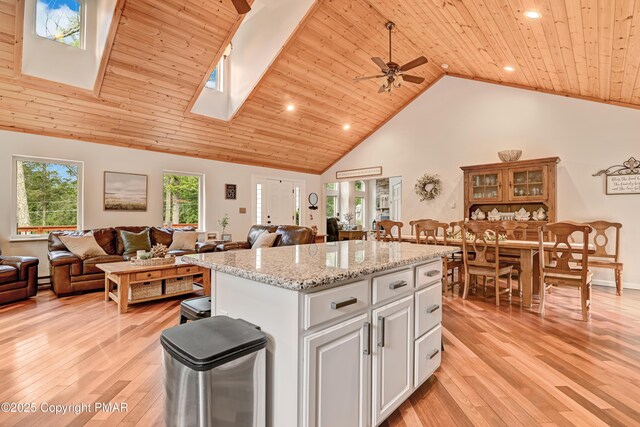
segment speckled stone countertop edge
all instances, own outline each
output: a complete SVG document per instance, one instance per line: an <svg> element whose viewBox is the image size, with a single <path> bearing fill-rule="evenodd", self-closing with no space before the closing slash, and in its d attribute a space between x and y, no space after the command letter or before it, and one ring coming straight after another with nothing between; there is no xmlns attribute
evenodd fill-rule
<svg viewBox="0 0 640 427"><path fill-rule="evenodd" d="M224 273L274 286L297 291L302 291L333 284L339 282L350 280L365 276L419 263L452 254L460 251L460 249L455 247L439 246L430 246L442 250L410 258L363 268L355 271L346 271L339 273L334 273L327 275L323 275L310 279L299 280L280 277L268 274L204 260L194 256L187 255L180 257L182 261Z"/></svg>

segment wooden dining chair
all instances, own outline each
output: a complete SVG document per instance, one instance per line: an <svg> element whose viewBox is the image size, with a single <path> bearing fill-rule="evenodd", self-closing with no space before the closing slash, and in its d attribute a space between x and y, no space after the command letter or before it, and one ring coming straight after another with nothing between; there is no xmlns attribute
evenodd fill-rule
<svg viewBox="0 0 640 427"><path fill-rule="evenodd" d="M620 247L620 230L623 224L600 220L587 223L592 227L593 232L590 235L590 242L595 246L595 253L590 255L588 263L589 268L604 268L614 270L617 295L621 295L623 287L623 263L619 261ZM610 237L614 239L612 243ZM609 249L613 246L613 250Z"/></svg>
<svg viewBox="0 0 640 427"><path fill-rule="evenodd" d="M584 224L569 222L558 222L549 224L539 228L540 278L540 315L544 317L545 297L547 290L547 286L570 287L577 288L580 292L583 321L587 321L590 313L592 272L588 269L589 261L589 248L587 242L592 229L588 224ZM583 244L579 249L572 245L571 235L581 235ZM549 233L554 242L553 246L544 246L544 233Z"/></svg>
<svg viewBox="0 0 640 427"><path fill-rule="evenodd" d="M398 222L389 220L382 220L377 222L376 240L388 242L389 241L401 241L401 231L404 224L402 222ZM397 238L392 235L393 228L397 228Z"/></svg>
<svg viewBox="0 0 640 427"><path fill-rule="evenodd" d="M424 220L412 221L409 223L415 231L415 238L417 244L447 245L447 236L449 224L429 219L422 219ZM461 283L461 279L463 276L463 270L464 264L462 259L451 254L443 257L443 270L446 274L443 274L443 291L446 292L457 284ZM456 281L456 271L458 279Z"/></svg>
<svg viewBox="0 0 640 427"><path fill-rule="evenodd" d="M500 262L500 252L498 235L500 230L494 224L475 221L463 224L463 239L464 273L465 279L464 284L463 299L467 298L470 285L471 276L481 276L485 278L485 287L487 279L493 279L495 290L496 306L500 306L500 293L506 293L511 303L512 293L512 266ZM506 289L502 292L500 290L500 278L505 276L507 285Z"/></svg>
<svg viewBox="0 0 640 427"><path fill-rule="evenodd" d="M501 234L505 235L507 240L527 240L527 231L529 228L526 223L512 220L504 220L497 222ZM517 277L518 291L519 296L522 297L521 279L520 278L522 269L520 259L520 254L506 253L503 252L502 257L502 262L507 263L513 266L513 271Z"/></svg>

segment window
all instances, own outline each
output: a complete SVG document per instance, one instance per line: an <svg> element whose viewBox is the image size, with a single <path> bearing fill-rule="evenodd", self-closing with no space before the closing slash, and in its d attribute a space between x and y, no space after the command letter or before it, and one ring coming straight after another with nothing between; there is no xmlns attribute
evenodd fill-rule
<svg viewBox="0 0 640 427"><path fill-rule="evenodd" d="M36 16L35 29L36 35L58 42L75 47L82 47L83 5L81 1L75 0L36 0Z"/></svg>
<svg viewBox="0 0 640 427"><path fill-rule="evenodd" d="M202 199L202 175L181 173L165 172L163 176L163 199L164 225L168 227L195 227L198 229L203 229L201 206L203 206Z"/></svg>
<svg viewBox="0 0 640 427"><path fill-rule="evenodd" d="M82 163L69 161L23 157L14 157L15 199L15 237L35 237L45 235L54 230L75 230L81 227L81 189Z"/></svg>
<svg viewBox="0 0 640 427"><path fill-rule="evenodd" d="M222 92L223 90L223 64L225 63L221 60L210 75L205 85L206 88Z"/></svg>
<svg viewBox="0 0 640 427"><path fill-rule="evenodd" d="M326 218L331 218L339 216L339 187L338 183L334 182L325 184L325 210Z"/></svg>
<svg viewBox="0 0 640 427"><path fill-rule="evenodd" d="M300 210L300 187L295 187L295 194L294 192L295 198L295 225L301 225Z"/></svg>
<svg viewBox="0 0 640 427"><path fill-rule="evenodd" d="M364 192L365 190L365 185L364 181L358 180L359 181L355 181L354 188L355 186L355 191L360 192Z"/></svg>
<svg viewBox="0 0 640 427"><path fill-rule="evenodd" d="M355 217L356 225L363 225L364 223L364 211L365 201L364 197L356 197L354 198L355 212Z"/></svg>
<svg viewBox="0 0 640 427"><path fill-rule="evenodd" d="M262 185L263 184L260 183L256 184L256 224L262 224Z"/></svg>

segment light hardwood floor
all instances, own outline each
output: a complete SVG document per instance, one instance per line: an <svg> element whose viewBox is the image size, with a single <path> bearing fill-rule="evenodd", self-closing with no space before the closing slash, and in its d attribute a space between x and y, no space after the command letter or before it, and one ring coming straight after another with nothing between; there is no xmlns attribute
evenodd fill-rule
<svg viewBox="0 0 640 427"><path fill-rule="evenodd" d="M556 290L548 297L547 315L544 320L516 305L495 307L491 299L478 294L465 301L457 297L445 296L444 321L445 350L442 368L384 423L384 427L448 425L577 425L640 425L640 291L628 290L623 297L616 297L614 289L595 287L591 323L580 322L579 297L570 290ZM49 291L42 291L33 300L0 307L0 402L30 402L58 404L102 402L127 402L129 411L124 413L85 413L54 416L40 412L33 414L0 414L0 426L45 425L162 425L162 406L163 402L161 352L158 338L160 331L175 324L178 318L178 299L135 306L129 313L118 316L115 303L104 304L101 292L58 299Z"/></svg>

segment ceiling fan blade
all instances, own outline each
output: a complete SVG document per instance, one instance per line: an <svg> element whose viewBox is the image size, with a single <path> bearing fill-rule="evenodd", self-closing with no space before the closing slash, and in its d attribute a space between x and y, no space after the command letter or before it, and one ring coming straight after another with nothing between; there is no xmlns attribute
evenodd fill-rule
<svg viewBox="0 0 640 427"><path fill-rule="evenodd" d="M400 67L400 71L407 71L427 63L428 61L426 57L422 56L421 56L405 64Z"/></svg>
<svg viewBox="0 0 640 427"><path fill-rule="evenodd" d="M386 76L384 75L379 75L375 76L369 76L357 77L352 80L355 82L372 79L381 78Z"/></svg>
<svg viewBox="0 0 640 427"><path fill-rule="evenodd" d="M382 58L376 57L372 57L371 60L383 71L381 72L385 72L389 71L389 68Z"/></svg>
<svg viewBox="0 0 640 427"><path fill-rule="evenodd" d="M414 76L410 75L402 75L402 78L404 81L416 84L420 84L420 83L424 82L425 78L421 77Z"/></svg>
<svg viewBox="0 0 640 427"><path fill-rule="evenodd" d="M232 2L237 10L238 14L242 15L247 13L251 10L251 6L249 4L247 0L232 0Z"/></svg>

